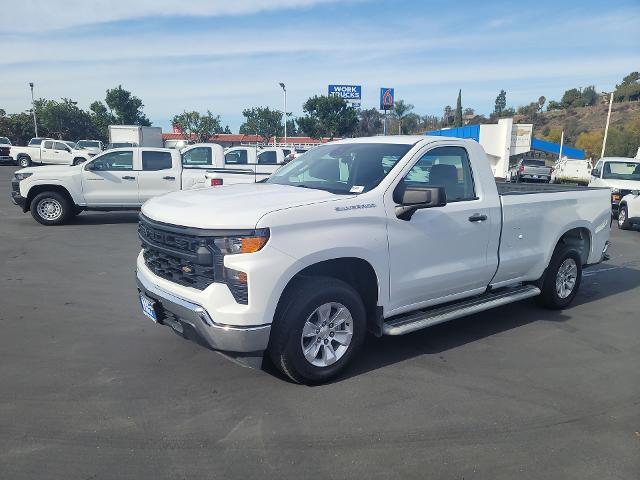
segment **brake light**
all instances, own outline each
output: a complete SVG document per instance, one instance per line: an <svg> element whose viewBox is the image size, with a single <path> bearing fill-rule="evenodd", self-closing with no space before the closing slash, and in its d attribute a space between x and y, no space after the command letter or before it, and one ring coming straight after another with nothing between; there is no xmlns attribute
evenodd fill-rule
<svg viewBox="0 0 640 480"><path fill-rule="evenodd" d="M211 179L211 186L213 187L218 186L222 186L223 184L223 179L217 178L213 178L215 179Z"/></svg>
<svg viewBox="0 0 640 480"><path fill-rule="evenodd" d="M524 172L524 165L520 165L519 170L520 172Z"/></svg>

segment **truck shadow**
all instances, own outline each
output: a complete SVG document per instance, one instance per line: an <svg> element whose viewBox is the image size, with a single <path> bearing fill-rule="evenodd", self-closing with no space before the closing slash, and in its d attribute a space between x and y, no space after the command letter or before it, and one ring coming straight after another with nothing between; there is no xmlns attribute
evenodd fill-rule
<svg viewBox="0 0 640 480"><path fill-rule="evenodd" d="M569 309L561 311L546 310L538 306L533 299L523 301L445 323L406 335L395 337L386 336L379 338L368 335L362 350L351 366L346 372L333 382L340 382L356 376L423 355L438 355L469 343L474 342L535 322L548 322L561 323L571 320L579 323L581 311L576 308L599 300L614 294L618 294L636 288L640 283L640 270L620 266L613 271L595 275L584 277L580 292ZM602 308L603 320L607 317Z"/></svg>
<svg viewBox="0 0 640 480"><path fill-rule="evenodd" d="M70 220L67 224L72 225L103 225L116 224L137 223L139 219L139 212L135 211L122 211L120 212L84 212Z"/></svg>

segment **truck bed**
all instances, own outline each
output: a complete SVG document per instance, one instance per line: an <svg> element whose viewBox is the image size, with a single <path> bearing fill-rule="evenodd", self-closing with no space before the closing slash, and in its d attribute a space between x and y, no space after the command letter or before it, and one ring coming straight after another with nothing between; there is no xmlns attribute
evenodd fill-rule
<svg viewBox="0 0 640 480"><path fill-rule="evenodd" d="M499 195L503 196L510 195L518 195L544 193L553 193L573 191L591 191L595 189L584 186L575 185L557 184L535 183L520 183L496 182Z"/></svg>

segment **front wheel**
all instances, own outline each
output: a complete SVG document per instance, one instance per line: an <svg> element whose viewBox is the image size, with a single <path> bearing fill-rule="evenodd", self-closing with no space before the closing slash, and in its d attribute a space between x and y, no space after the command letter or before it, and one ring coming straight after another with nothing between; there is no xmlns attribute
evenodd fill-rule
<svg viewBox="0 0 640 480"><path fill-rule="evenodd" d="M548 266L543 278L542 289L541 294L537 297L538 303L547 308L552 309L562 309L569 305L575 297L580 286L582 274L582 263L580 255L573 247L566 245L557 247Z"/></svg>
<svg viewBox="0 0 640 480"><path fill-rule="evenodd" d="M364 305L357 291L348 284L340 280L326 277L302 278L287 292L272 329L268 352L275 365L294 382L310 385L323 383L335 377L343 371L362 345L366 330L366 315Z"/></svg>
<svg viewBox="0 0 640 480"><path fill-rule="evenodd" d="M30 164L32 163L30 157L26 156L23 156L18 159L18 165L22 168L27 168L32 165Z"/></svg>
<svg viewBox="0 0 640 480"><path fill-rule="evenodd" d="M618 223L618 227L623 230L630 230L631 228L631 223L629 222L628 215L628 210L626 205L623 205L619 207L617 222Z"/></svg>
<svg viewBox="0 0 640 480"><path fill-rule="evenodd" d="M59 225L65 223L74 213L72 202L64 195L59 192L40 192L32 201L30 207L31 214L36 221L44 225Z"/></svg>

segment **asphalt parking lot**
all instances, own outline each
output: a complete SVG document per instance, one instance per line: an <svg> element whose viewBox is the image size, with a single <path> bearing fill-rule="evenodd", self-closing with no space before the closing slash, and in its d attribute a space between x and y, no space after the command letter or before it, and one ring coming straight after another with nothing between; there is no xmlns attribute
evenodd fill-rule
<svg viewBox="0 0 640 480"><path fill-rule="evenodd" d="M528 300L402 337L368 338L365 350L345 376L329 385L312 388L289 384L274 372L247 369L149 322L140 312L134 278L135 258L140 247L136 234L137 213L82 213L71 225L44 228L9 202L10 178L16 167L0 168L0 479L230 478L294 478L599 479L640 479L640 232L612 229L611 261L586 271L582 288L572 308L561 312L544 311Z"/></svg>

